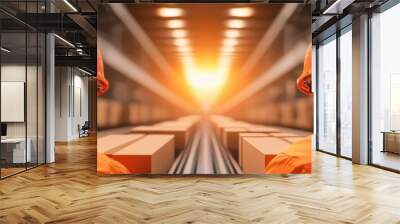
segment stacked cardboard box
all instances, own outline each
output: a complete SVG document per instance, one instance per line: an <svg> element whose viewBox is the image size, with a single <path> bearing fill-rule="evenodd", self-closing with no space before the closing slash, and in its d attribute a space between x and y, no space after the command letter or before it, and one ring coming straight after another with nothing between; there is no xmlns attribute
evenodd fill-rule
<svg viewBox="0 0 400 224"><path fill-rule="evenodd" d="M98 139L98 159L107 160L108 164L104 164L106 161L98 161L98 169L103 171L101 173L107 173L107 169L110 169L110 172L116 173L115 167L120 167L121 173L140 174L164 174L168 172L174 160L174 135L154 135L132 134L127 135L110 135ZM111 164L117 164L113 168ZM106 159L103 155L107 156Z"/></svg>
<svg viewBox="0 0 400 224"><path fill-rule="evenodd" d="M290 143L281 139L273 137L261 137L257 138L251 137L245 137L243 140L243 150L241 155L242 165L242 169L244 173L251 174L256 174L263 173L266 166L275 156L290 146Z"/></svg>
<svg viewBox="0 0 400 224"><path fill-rule="evenodd" d="M173 135L175 138L175 155L179 155L180 152L184 150L192 133L193 133L195 125L196 125L199 119L198 117L188 117L172 121L167 121L158 123L154 125L148 126L139 126L135 127L130 130L131 133L144 134L164 134Z"/></svg>
<svg viewBox="0 0 400 224"><path fill-rule="evenodd" d="M263 133L240 133L239 135L238 152L238 162L240 167L243 167L243 151L244 149L243 144L243 140L246 138L250 138L267 137L270 135Z"/></svg>

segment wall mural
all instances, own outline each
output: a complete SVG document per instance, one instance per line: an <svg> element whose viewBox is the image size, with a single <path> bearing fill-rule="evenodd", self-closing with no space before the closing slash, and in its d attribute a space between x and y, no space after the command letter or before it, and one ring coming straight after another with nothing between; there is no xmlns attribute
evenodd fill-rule
<svg viewBox="0 0 400 224"><path fill-rule="evenodd" d="M313 123L313 101L311 87L312 54L311 49L311 9L305 4L226 3L138 4L107 3L99 5L98 28L98 110L97 170L99 174L168 174L172 175L197 174L289 174L312 173L311 138Z"/></svg>

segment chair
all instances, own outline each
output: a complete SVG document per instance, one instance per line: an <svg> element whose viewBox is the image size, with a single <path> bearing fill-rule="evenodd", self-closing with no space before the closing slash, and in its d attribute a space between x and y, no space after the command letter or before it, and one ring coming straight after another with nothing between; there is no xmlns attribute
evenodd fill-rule
<svg viewBox="0 0 400 224"><path fill-rule="evenodd" d="M89 121L85 121L85 122L82 126L78 125L79 138L84 137L90 136L89 135L90 125Z"/></svg>

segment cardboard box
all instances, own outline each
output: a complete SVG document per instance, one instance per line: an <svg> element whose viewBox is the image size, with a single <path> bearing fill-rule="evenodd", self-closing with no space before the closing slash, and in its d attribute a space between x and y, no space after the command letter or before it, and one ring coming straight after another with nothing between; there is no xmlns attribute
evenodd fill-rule
<svg viewBox="0 0 400 224"><path fill-rule="evenodd" d="M111 128L112 127L117 127L121 125L121 121L123 120L123 115L122 110L123 112L123 107L121 103L117 101L113 100L109 100L109 111L108 122Z"/></svg>
<svg viewBox="0 0 400 224"><path fill-rule="evenodd" d="M268 116L265 117L265 123L271 124L275 124L278 125L280 120L281 114L280 116L280 111L279 107L275 104L269 104L267 107L266 112L265 112Z"/></svg>
<svg viewBox="0 0 400 224"><path fill-rule="evenodd" d="M201 117L198 115L188 115L190 116L186 116L178 118L177 121L182 122L190 122L194 124L200 121Z"/></svg>
<svg viewBox="0 0 400 224"><path fill-rule="evenodd" d="M287 141L292 144L305 139L307 137L301 136L297 137L282 137L280 138L284 140Z"/></svg>
<svg viewBox="0 0 400 224"><path fill-rule="evenodd" d="M267 126L257 125L253 125L255 126L250 126L246 128L247 130L247 132L262 133L279 133L279 130L275 128Z"/></svg>
<svg viewBox="0 0 400 224"><path fill-rule="evenodd" d="M109 114L109 101L106 99L102 98L98 98L97 103L97 125L100 130L109 126L109 120L108 122Z"/></svg>
<svg viewBox="0 0 400 224"><path fill-rule="evenodd" d="M121 148L127 145L131 144L144 136L143 134L115 134L113 135L108 135L103 137L99 137L97 140L97 153L111 154L112 152Z"/></svg>
<svg viewBox="0 0 400 224"><path fill-rule="evenodd" d="M118 162L124 166L128 169L130 173L135 174L166 174L169 170L173 163L175 158L174 149L174 135L146 135L138 140L117 150L114 150L110 155L112 159Z"/></svg>
<svg viewBox="0 0 400 224"><path fill-rule="evenodd" d="M178 156L180 152L184 150L189 139L190 132L188 127L173 127L153 126L138 126L133 128L129 131L132 133L145 134L161 134L174 135L175 139L175 155Z"/></svg>
<svg viewBox="0 0 400 224"><path fill-rule="evenodd" d="M230 127L224 128L223 127L222 136L222 142L224 146L232 155L235 159L237 161L239 161L239 134L242 133L271 133L278 132L278 130L274 128L265 126L257 125L250 125L246 124L245 127L237 128Z"/></svg>
<svg viewBox="0 0 400 224"><path fill-rule="evenodd" d="M243 161L242 155L243 153L243 140L244 138L253 137L267 137L270 135L263 133L239 133L238 142L238 162L240 166L241 167L242 167Z"/></svg>
<svg viewBox="0 0 400 224"><path fill-rule="evenodd" d="M102 137L97 138L97 171L102 174L124 174L131 173L123 165L115 161L111 158L111 154L115 151L120 149L136 141L145 136L141 134L112 134Z"/></svg>
<svg viewBox="0 0 400 224"><path fill-rule="evenodd" d="M150 111L148 106L146 105L140 104L138 105L139 115L139 123L141 124L145 124L149 122L150 121L149 117L150 119Z"/></svg>
<svg viewBox="0 0 400 224"><path fill-rule="evenodd" d="M238 150L239 134L243 132L247 132L245 128L225 128L224 130L223 128L223 133L222 142L225 149L229 151L234 158L234 159L238 161Z"/></svg>
<svg viewBox="0 0 400 224"><path fill-rule="evenodd" d="M311 97L306 97L298 99L297 99L295 103L296 111L296 127L304 129L311 130L313 129L313 98Z"/></svg>
<svg viewBox="0 0 400 224"><path fill-rule="evenodd" d="M293 127L295 126L296 118L294 102L282 102L280 105L280 115L281 113L280 120L280 125Z"/></svg>
<svg viewBox="0 0 400 224"><path fill-rule="evenodd" d="M303 136L295 133L289 132L279 132L277 133L271 133L270 136L273 137L298 137Z"/></svg>
<svg viewBox="0 0 400 224"><path fill-rule="evenodd" d="M259 174L263 173L266 166L276 155L289 147L290 143L281 139L273 137L260 137L254 138L251 137L243 139L242 162L242 169L245 174Z"/></svg>
<svg viewBox="0 0 400 224"><path fill-rule="evenodd" d="M188 129L190 136L193 132L195 127L195 123L184 121L163 121L165 122L161 122L154 125L152 125L156 127L169 128L183 128Z"/></svg>
<svg viewBox="0 0 400 224"><path fill-rule="evenodd" d="M129 106L129 123L133 125L139 123L139 108L137 104L132 104L130 105Z"/></svg>
<svg viewBox="0 0 400 224"><path fill-rule="evenodd" d="M220 140L223 141L223 135L224 129L229 128L246 128L251 126L254 125L246 122L242 122L236 121L235 122L231 122L220 124L218 125L217 130L217 138L218 136Z"/></svg>

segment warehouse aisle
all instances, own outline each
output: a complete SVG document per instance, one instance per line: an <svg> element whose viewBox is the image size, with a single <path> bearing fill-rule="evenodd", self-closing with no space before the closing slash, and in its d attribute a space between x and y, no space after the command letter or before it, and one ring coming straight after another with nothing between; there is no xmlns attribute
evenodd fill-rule
<svg viewBox="0 0 400 224"><path fill-rule="evenodd" d="M98 146L99 158L98 172L108 174L112 173L137 174L141 173L186 175L201 174L207 175L212 174L258 174L265 173L268 165L270 171L286 169L286 173L309 173L311 168L311 141L309 137L311 133L303 131L274 126L267 126L238 120L228 117L217 115L208 116L190 115L149 125L145 125L113 129L99 132ZM297 147L295 151L291 151L293 147Z"/></svg>
<svg viewBox="0 0 400 224"><path fill-rule="evenodd" d="M168 174L240 174L242 172L238 164L227 150L225 150L212 128L209 121L203 119L197 126L194 134L183 152L178 156Z"/></svg>

